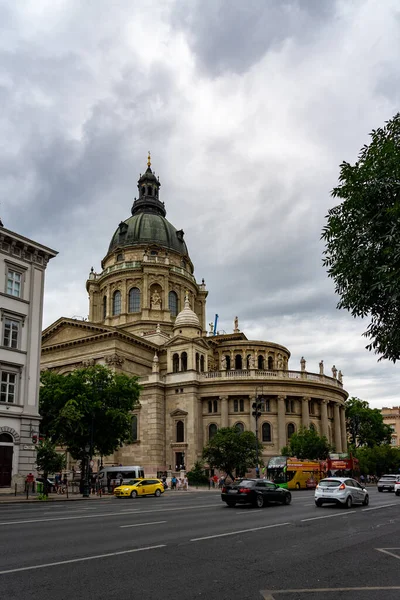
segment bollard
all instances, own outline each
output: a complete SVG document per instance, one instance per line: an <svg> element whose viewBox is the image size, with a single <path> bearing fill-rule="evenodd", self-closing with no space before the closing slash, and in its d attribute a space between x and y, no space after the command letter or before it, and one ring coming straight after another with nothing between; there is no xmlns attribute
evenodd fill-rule
<svg viewBox="0 0 400 600"><path fill-rule="evenodd" d="M69 497L68 482L67 480L66 487L66 495L68 499Z"/></svg>
<svg viewBox="0 0 400 600"><path fill-rule="evenodd" d="M17 485L15 482L15 491L14 494L16 498L17 495Z"/></svg>
<svg viewBox="0 0 400 600"><path fill-rule="evenodd" d="M26 486L26 498L28 501L29 495L29 484L27 481Z"/></svg>

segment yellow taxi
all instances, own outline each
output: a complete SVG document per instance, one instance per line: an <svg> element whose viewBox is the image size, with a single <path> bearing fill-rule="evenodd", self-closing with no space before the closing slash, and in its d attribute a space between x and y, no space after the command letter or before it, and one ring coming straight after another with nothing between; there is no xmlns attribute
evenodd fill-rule
<svg viewBox="0 0 400 600"><path fill-rule="evenodd" d="M114 497L119 498L128 497L135 498L139 496L152 495L159 497L164 491L164 486L161 480L157 479L136 479L138 480L133 480L126 484L119 486L114 489Z"/></svg>

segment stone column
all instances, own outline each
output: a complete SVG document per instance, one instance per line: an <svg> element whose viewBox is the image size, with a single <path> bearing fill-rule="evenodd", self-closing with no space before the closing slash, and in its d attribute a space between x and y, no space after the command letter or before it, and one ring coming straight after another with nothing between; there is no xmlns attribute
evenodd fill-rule
<svg viewBox="0 0 400 600"><path fill-rule="evenodd" d="M305 428L309 428L310 421L309 418L309 404L310 398L308 397L303 397L302 400L302 426Z"/></svg>
<svg viewBox="0 0 400 600"><path fill-rule="evenodd" d="M203 404L201 398L197 400L197 446L195 450L197 457L201 456L201 454L203 447Z"/></svg>
<svg viewBox="0 0 400 600"><path fill-rule="evenodd" d="M327 409L327 400L323 399L320 401L321 419L321 427L322 435L326 436L329 442L328 418Z"/></svg>
<svg viewBox="0 0 400 600"><path fill-rule="evenodd" d="M162 307L164 311L169 309L169 279L168 275L164 275L164 298L162 303Z"/></svg>
<svg viewBox="0 0 400 600"><path fill-rule="evenodd" d="M278 424L278 455L282 448L287 445L286 432L286 423L285 404L286 396L278 396L277 399Z"/></svg>
<svg viewBox="0 0 400 600"><path fill-rule="evenodd" d="M148 274L144 272L143 277L143 282L142 305L142 309L146 309L149 308L148 297Z"/></svg>
<svg viewBox="0 0 400 600"><path fill-rule="evenodd" d="M232 349L230 353L231 357L231 369L229 370L234 370L235 368L235 357L234 352Z"/></svg>
<svg viewBox="0 0 400 600"><path fill-rule="evenodd" d="M229 426L228 413L228 396L220 396L221 408L221 427L227 427Z"/></svg>
<svg viewBox="0 0 400 600"><path fill-rule="evenodd" d="M334 408L334 438L336 450L338 453L342 452L341 426L340 419L340 408L339 404L335 401Z"/></svg>
<svg viewBox="0 0 400 600"><path fill-rule="evenodd" d="M344 406L340 406L340 414L341 432L342 448L342 452L346 452L347 450L347 431L346 427L345 410Z"/></svg>
<svg viewBox="0 0 400 600"><path fill-rule="evenodd" d="M126 280L124 280L121 286L121 314L125 315L128 311L127 293L127 289Z"/></svg>

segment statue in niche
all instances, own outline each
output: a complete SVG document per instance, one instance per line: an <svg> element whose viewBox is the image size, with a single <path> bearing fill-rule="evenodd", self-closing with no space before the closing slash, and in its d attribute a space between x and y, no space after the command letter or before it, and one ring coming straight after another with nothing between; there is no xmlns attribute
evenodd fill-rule
<svg viewBox="0 0 400 600"><path fill-rule="evenodd" d="M155 373L159 373L159 360L157 352L156 352L153 359L152 368L152 372Z"/></svg>
<svg viewBox="0 0 400 600"><path fill-rule="evenodd" d="M254 369L255 367L255 362L254 355L251 354L249 357L249 369Z"/></svg>
<svg viewBox="0 0 400 600"><path fill-rule="evenodd" d="M152 294L151 299L151 309L161 309L161 298L157 290Z"/></svg>
<svg viewBox="0 0 400 600"><path fill-rule="evenodd" d="M337 376L337 369L334 364L332 367L332 372L333 378L335 378L336 380Z"/></svg>
<svg viewBox="0 0 400 600"><path fill-rule="evenodd" d="M343 375L340 369L338 372L338 381L341 383L343 383Z"/></svg>
<svg viewBox="0 0 400 600"><path fill-rule="evenodd" d="M223 355L221 359L221 368L222 370L226 370L227 364L226 357Z"/></svg>
<svg viewBox="0 0 400 600"><path fill-rule="evenodd" d="M319 374L322 375L324 374L324 364L322 359L319 364Z"/></svg>
<svg viewBox="0 0 400 600"><path fill-rule="evenodd" d="M234 320L234 333L241 331L239 329L239 321L237 315Z"/></svg>
<svg viewBox="0 0 400 600"><path fill-rule="evenodd" d="M300 362L301 366L301 371L305 371L306 369L306 361L302 355Z"/></svg>

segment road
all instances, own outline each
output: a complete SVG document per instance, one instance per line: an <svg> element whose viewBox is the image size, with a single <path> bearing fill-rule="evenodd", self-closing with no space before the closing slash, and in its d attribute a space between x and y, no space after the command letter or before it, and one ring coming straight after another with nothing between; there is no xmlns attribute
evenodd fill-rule
<svg viewBox="0 0 400 600"><path fill-rule="evenodd" d="M370 507L355 507L349 510L328 506L315 508L312 492L296 492L291 506L271 506L261 509L246 507L228 508L222 503L218 492L167 492L160 498L122 499L22 505L0 505L0 598L10 600L109 600L139 598L187 599L198 598L213 599L323 600L392 600L400 598L400 498L370 489ZM311 593L311 589L325 590Z"/></svg>

